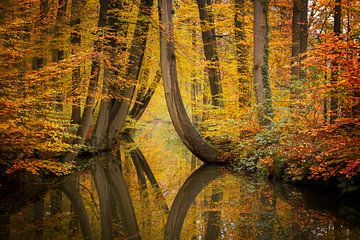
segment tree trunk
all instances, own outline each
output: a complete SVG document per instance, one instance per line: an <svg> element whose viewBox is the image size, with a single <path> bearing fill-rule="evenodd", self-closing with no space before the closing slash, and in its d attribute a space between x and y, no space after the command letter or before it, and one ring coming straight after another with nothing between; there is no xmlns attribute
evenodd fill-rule
<svg viewBox="0 0 360 240"><path fill-rule="evenodd" d="M272 123L273 113L270 84L269 79L269 69L268 28L268 1L260 0L254 0L254 81L256 94L256 98L258 111L258 119L260 124L267 127L271 127Z"/></svg>
<svg viewBox="0 0 360 240"><path fill-rule="evenodd" d="M298 80L303 81L306 76L305 72L302 68L302 64L301 63L304 57L300 55L307 51L307 44L308 30L307 25L308 23L307 18L308 4L308 0L294 0L293 5L292 30L292 62L291 73L293 84L291 91L294 95L298 93L296 84L299 84Z"/></svg>
<svg viewBox="0 0 360 240"><path fill-rule="evenodd" d="M218 150L205 141L205 140L196 130L192 124L186 112L179 89L176 67L176 61L174 41L173 16L172 17L173 11L172 1L162 0L159 3L159 11L161 27L160 36L160 56L161 68L166 100L169 113L176 131L187 148L202 161L207 162L220 162L220 154Z"/></svg>
<svg viewBox="0 0 360 240"><path fill-rule="evenodd" d="M215 28L212 26L209 29L209 25L214 25L214 18L209 7L212 2L205 0L197 0L199 12L201 28L202 28L202 36L203 44L204 48L205 58L207 62L207 67L208 77L210 85L210 89L212 98L212 105L218 107L223 107L222 85L221 81L219 65L219 58L217 52L217 45L215 35Z"/></svg>
<svg viewBox="0 0 360 240"><path fill-rule="evenodd" d="M152 82L149 88L144 95L144 93L142 93L138 95L135 103L131 111L130 112L130 117L134 120L139 120L146 109L161 79L161 75L160 71L157 71L155 77Z"/></svg>
<svg viewBox="0 0 360 240"><path fill-rule="evenodd" d="M122 68L121 64L119 63L123 53L126 51L126 42L118 39L126 38L128 31L128 18L122 15L129 10L127 1L110 1L109 4L107 26L106 34L105 51L109 59L108 60L104 67L103 89L102 93L103 97L101 100L99 115L95 127L92 143L93 147L99 148L100 146L105 144L107 134L110 120L110 111L112 107L112 104L118 102L114 99L110 100L106 97L115 95L118 88L116 85L119 79L119 75Z"/></svg>
<svg viewBox="0 0 360 240"><path fill-rule="evenodd" d="M74 142L74 144L83 145L85 141L87 133L91 123L95 102L95 94L98 84L100 72L100 62L102 47L102 40L98 38L95 42L95 53L92 59L91 75L88 90L88 95L86 99L85 106L78 130L76 134L77 138ZM102 28L105 27L108 5L108 1L104 0L100 0L100 10L98 22L98 27ZM74 160L76 156L79 149L75 149L77 150L66 155L65 160L68 161Z"/></svg>
<svg viewBox="0 0 360 240"><path fill-rule="evenodd" d="M338 80L338 73L336 68L340 65L339 64L335 59L332 63L331 78L331 83L330 104L330 124L334 123L336 121L334 120L338 118L338 92L335 86ZM341 9L341 0L335 0L334 15L334 32L335 36L339 36L340 35L342 30L341 23L341 16L342 18ZM336 51L335 49L335 53L336 55Z"/></svg>
<svg viewBox="0 0 360 240"><path fill-rule="evenodd" d="M129 51L129 66L126 71L125 76L128 85L125 89L122 96L123 100L119 103L115 103L111 108L116 110L114 114L110 114L110 118L108 134L108 145L111 146L115 139L118 135L124 125L126 116L128 114L131 101L132 100L135 88L135 84L138 79L143 59L146 46L147 38L147 34L149 30L150 24L150 18L152 14L153 0L141 0L141 4L135 29L134 33L133 40L131 47Z"/></svg>
<svg viewBox="0 0 360 240"><path fill-rule="evenodd" d="M239 86L239 107L250 106L251 96L250 90L249 88L250 84L249 80L250 76L248 68L248 57L249 53L248 48L246 41L245 24L245 0L235 0L235 15L234 19L235 29L236 54L237 62L237 67Z"/></svg>
<svg viewBox="0 0 360 240"><path fill-rule="evenodd" d="M71 4L71 8L70 25L72 29L70 39L72 46L72 54L75 54L76 48L80 47L81 41L80 25L81 21L81 10L85 4L85 0L73 0ZM72 123L76 124L80 124L81 117L80 98L80 94L79 89L81 81L81 77L80 66L78 65L73 68L72 75L72 93L71 91L72 98L71 117Z"/></svg>

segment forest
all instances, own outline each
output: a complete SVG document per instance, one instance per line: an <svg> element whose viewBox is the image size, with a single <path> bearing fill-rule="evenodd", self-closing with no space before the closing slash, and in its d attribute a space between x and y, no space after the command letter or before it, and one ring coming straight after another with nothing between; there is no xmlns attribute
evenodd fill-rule
<svg viewBox="0 0 360 240"><path fill-rule="evenodd" d="M1 0L0 5L0 189L8 191L7 182L19 177L59 177L71 185L75 180L70 177L74 172L81 172L102 154L115 154L121 161L125 159L121 149L129 149L141 182L141 167L152 186L158 186L149 166L135 147L125 147L123 143L132 144L147 141L152 131L163 129L159 139L169 137L173 133L195 158L204 163L225 165L233 171L250 173L256 176L281 182L329 187L342 194L360 193L360 0L94 0ZM119 192L124 188L115 184L123 181L114 173L120 168L110 161L106 166L109 178ZM146 153L156 158L158 154L164 154L156 143ZM65 194L80 200L74 189L63 183ZM93 239L86 223L81 228L83 239ZM172 169L171 153L160 161ZM109 232L102 232L103 239L111 239ZM103 182L95 180L98 192ZM100 211L102 199L99 191Z"/></svg>

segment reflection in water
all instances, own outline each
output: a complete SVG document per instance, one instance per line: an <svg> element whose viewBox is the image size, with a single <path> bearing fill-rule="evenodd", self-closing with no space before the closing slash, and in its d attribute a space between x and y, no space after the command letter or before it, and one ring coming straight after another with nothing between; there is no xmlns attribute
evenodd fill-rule
<svg viewBox="0 0 360 240"><path fill-rule="evenodd" d="M0 202L0 239L172 239L351 239L360 239L359 209L345 207L334 200L330 201L329 195L302 191L296 188L280 184L273 184L242 174L236 174L219 165L204 165L197 169L195 160L189 155L189 162L181 160L183 164L173 165L175 159L164 159L161 166L154 163L151 153L141 151L128 135L125 139L127 145L121 146L121 153L108 153L95 157L90 169L61 179L50 180L50 184L46 179L34 185L33 191L24 191L19 205L15 207L10 203L15 199L8 198ZM175 171L182 171L188 175L187 179L179 179ZM174 171L163 172L164 164Z"/></svg>
<svg viewBox="0 0 360 240"><path fill-rule="evenodd" d="M191 174L190 176L183 185L176 196L171 208L166 225L165 230L164 239L179 239L184 220L187 213L191 205L201 190L206 186L213 180L221 175L220 166L216 165L212 165L204 165ZM218 230L209 230L209 232L216 234Z"/></svg>

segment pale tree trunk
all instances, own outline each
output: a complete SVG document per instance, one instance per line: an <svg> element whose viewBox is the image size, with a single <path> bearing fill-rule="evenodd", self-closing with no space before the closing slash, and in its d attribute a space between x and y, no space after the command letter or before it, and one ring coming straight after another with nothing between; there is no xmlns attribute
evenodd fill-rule
<svg viewBox="0 0 360 240"><path fill-rule="evenodd" d="M202 36L203 44L204 48L205 58L207 62L207 70L210 88L212 100L212 105L218 107L223 107L222 85L221 81L219 65L219 59L217 51L217 45L215 35L215 28L212 26L209 29L209 25L214 25L214 18L209 7L211 5L211 1L207 0L197 0L202 31Z"/></svg>
<svg viewBox="0 0 360 240"><path fill-rule="evenodd" d="M173 16L172 17L173 11L172 1L162 0L159 3L159 11L161 27L160 38L160 56L161 68L166 100L169 113L176 131L183 142L188 149L201 160L205 162L220 162L220 154L218 150L205 141L205 140L196 130L192 124L186 112L180 93L178 82L176 66L176 61L174 41Z"/></svg>
<svg viewBox="0 0 360 240"><path fill-rule="evenodd" d="M269 64L268 21L268 1L260 0L254 0L254 67L254 80L256 95L256 99L258 111L258 119L260 124L267 127L271 127L272 123L273 114L273 110L271 96L271 92L269 78Z"/></svg>
<svg viewBox="0 0 360 240"><path fill-rule="evenodd" d="M237 60L237 67L239 86L239 107L249 106L251 101L250 84L249 80L250 78L248 63L249 48L246 43L245 20L246 13L245 4L245 0L235 0L235 15L234 19L235 27L236 54Z"/></svg>

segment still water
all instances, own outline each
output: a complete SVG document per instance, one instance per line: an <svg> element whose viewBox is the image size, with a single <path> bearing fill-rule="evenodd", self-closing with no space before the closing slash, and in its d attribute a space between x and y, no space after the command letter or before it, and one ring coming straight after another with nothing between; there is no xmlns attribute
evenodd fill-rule
<svg viewBox="0 0 360 240"><path fill-rule="evenodd" d="M81 160L87 163L83 169L75 174L59 179L43 179L20 189L13 189L16 194L2 199L0 205L0 239L155 239L299 239L360 239L360 209L338 202L334 195L319 190L301 189L284 184L274 183L241 173L235 173L223 166L215 165L202 165L181 144L169 125L165 124L149 131L144 131L133 139L129 137L125 138L118 150L90 159Z"/></svg>

